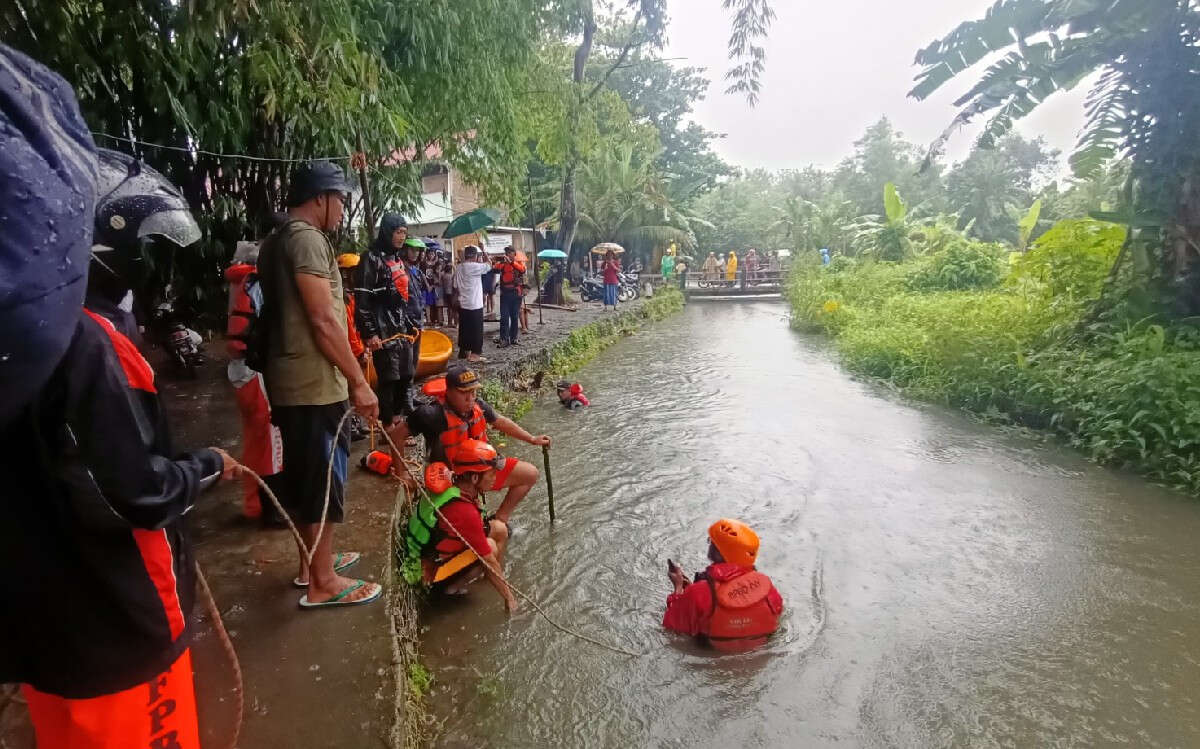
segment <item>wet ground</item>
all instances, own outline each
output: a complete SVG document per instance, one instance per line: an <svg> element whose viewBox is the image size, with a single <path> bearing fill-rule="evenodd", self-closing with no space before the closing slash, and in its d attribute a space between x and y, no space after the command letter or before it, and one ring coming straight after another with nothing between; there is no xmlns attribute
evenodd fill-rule
<svg viewBox="0 0 1200 749"><path fill-rule="evenodd" d="M291 587L298 554L287 530L264 531L240 517L241 485L223 484L203 496L190 516L197 555L231 636L244 672L245 712L240 747L384 747L393 724L392 642L388 615L382 602L345 609L302 611L296 605L303 591ZM238 455L240 424L217 341L207 345L213 357L195 382L173 378L161 365L159 382L177 447L218 446ZM378 582L386 564L388 524L397 484L354 468L348 481L346 522L335 529L336 549L362 551L365 560L345 574ZM234 710L232 669L199 602L196 609L194 660L204 746L225 746L232 729ZM543 310L544 323L539 325L537 308L531 309L531 331L520 346L499 350L491 341L499 327L495 322L485 323L487 372L501 371L603 314L598 305L580 305L579 311ZM0 747L23 749L33 744L22 705L8 702L8 691L0 692ZM353 444L350 466L355 466L367 448L366 441Z"/></svg>
<svg viewBox="0 0 1200 749"><path fill-rule="evenodd" d="M524 421L530 429L552 434L558 522L548 523L542 486L517 511L508 567L512 581L572 628L642 653L629 659L562 635L525 606L510 619L487 584L477 584L465 599L439 603L426 612L423 658L436 677L429 703L444 724L436 744L443 747L1016 746L1200 747L1200 502L1088 463L1059 446L972 422L957 412L907 402L879 385L853 380L838 367L824 340L790 332L782 303L692 303L685 312L611 348L577 374L594 405L578 413L541 401ZM664 562L671 556L692 573L702 565L707 525L726 514L754 525L763 541L759 568L772 576L788 607L782 632L759 653L723 657L659 627L668 587ZM501 450L540 462L540 456L522 445Z"/></svg>

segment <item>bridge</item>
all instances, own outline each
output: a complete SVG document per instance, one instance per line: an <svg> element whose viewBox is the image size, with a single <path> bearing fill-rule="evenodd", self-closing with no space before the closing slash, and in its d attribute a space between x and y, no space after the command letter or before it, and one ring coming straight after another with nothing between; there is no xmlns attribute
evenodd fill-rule
<svg viewBox="0 0 1200 749"><path fill-rule="evenodd" d="M769 297L782 295L788 269L771 271L761 270L749 272L739 267L737 279L730 281L725 280L723 275L718 277L699 271L688 271L685 279L682 274L676 274L672 282L689 298ZM641 282L650 281L656 286L664 285L662 275L641 274L640 278Z"/></svg>

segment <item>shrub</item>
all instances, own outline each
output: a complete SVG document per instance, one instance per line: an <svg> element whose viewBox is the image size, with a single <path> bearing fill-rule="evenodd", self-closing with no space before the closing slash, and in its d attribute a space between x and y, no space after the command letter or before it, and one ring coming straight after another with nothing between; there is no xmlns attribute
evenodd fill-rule
<svg viewBox="0 0 1200 749"><path fill-rule="evenodd" d="M907 281L908 288L921 291L983 289L995 287L1002 278L1001 249L998 245L971 241L959 237L948 241L941 250L920 260L909 275Z"/></svg>
<svg viewBox="0 0 1200 749"><path fill-rule="evenodd" d="M1058 300L1074 305L1097 297L1125 239L1125 228L1119 225L1088 219L1060 221L1036 241L1032 249L1017 258L1009 279L1014 283L1033 281L1040 285L1046 294Z"/></svg>

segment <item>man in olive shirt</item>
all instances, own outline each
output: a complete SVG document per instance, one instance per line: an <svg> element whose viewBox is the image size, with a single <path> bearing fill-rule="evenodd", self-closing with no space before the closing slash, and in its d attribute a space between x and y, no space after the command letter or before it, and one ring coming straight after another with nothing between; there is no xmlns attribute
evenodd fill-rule
<svg viewBox="0 0 1200 749"><path fill-rule="evenodd" d="M368 421L378 418L378 401L349 347L342 285L333 248L323 232L332 231L340 224L348 189L341 169L324 160L302 164L290 178L288 220L263 241L258 264L264 298L263 324L267 326L267 361L264 376L272 408L272 420L280 429L284 453L283 500L310 549L315 542L325 503L326 477L332 451L333 468L326 523L343 521L343 489L348 466L349 432L342 419L347 410L347 397ZM308 608L366 603L381 597L380 585L339 576L338 572L358 560L358 554L333 554L333 525L326 525L316 546L310 570L302 558L296 586L308 588L299 605Z"/></svg>

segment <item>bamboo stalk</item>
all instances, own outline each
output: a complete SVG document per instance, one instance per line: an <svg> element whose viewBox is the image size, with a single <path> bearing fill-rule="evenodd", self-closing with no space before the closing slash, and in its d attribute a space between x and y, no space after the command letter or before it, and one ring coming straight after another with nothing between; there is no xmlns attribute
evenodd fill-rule
<svg viewBox="0 0 1200 749"><path fill-rule="evenodd" d="M549 517L552 523L555 519L554 496L549 453L549 447L544 445L542 448L544 461L544 466L547 489Z"/></svg>

